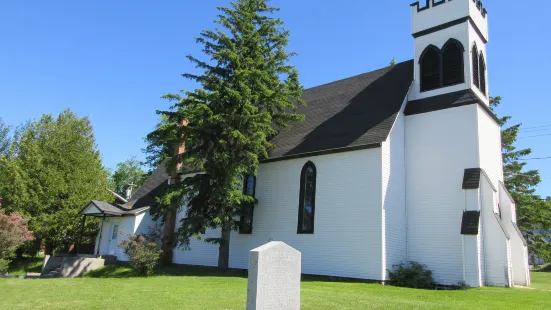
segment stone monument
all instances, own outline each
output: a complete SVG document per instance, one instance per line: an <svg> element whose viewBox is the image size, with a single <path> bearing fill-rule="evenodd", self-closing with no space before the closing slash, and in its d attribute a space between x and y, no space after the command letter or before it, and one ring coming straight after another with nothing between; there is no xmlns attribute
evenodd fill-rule
<svg viewBox="0 0 551 310"><path fill-rule="evenodd" d="M248 277L247 310L289 310L300 309L300 292L301 270L301 253L288 245L282 242L273 241L250 251Z"/></svg>

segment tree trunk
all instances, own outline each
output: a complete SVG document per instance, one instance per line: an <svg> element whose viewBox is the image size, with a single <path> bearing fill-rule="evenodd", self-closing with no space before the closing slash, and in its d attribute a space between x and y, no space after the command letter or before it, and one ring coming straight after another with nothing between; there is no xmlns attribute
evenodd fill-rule
<svg viewBox="0 0 551 310"><path fill-rule="evenodd" d="M219 249L218 268L225 271L229 269L229 254L230 246L229 248L230 243L231 225L231 223L227 223L222 226L221 239L221 241L219 247Z"/></svg>
<svg viewBox="0 0 551 310"><path fill-rule="evenodd" d="M171 210L166 213L165 218L165 224L162 245L163 254L162 259L162 265L171 265L173 261L173 239L175 227L176 217L176 212L173 210Z"/></svg>
<svg viewBox="0 0 551 310"><path fill-rule="evenodd" d="M54 246L53 242L49 241L46 241L45 244L45 255L53 255L54 247Z"/></svg>

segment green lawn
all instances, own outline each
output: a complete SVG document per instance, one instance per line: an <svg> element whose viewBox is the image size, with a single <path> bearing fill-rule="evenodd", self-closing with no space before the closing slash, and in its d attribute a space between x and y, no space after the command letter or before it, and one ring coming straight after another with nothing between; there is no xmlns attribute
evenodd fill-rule
<svg viewBox="0 0 551 310"><path fill-rule="evenodd" d="M222 275L212 269L184 268L173 268L159 272L156 276L148 278L132 277L129 269L124 267L109 267L78 279L18 280L0 280L0 309L42 308L69 309L97 309L104 308L127 309L245 309L247 279L242 274ZM533 289L484 288L461 291L436 291L405 289L375 284L332 282L327 282L306 278L302 284L302 309L355 309L378 308L407 309L549 309L551 305L551 273L533 273Z"/></svg>

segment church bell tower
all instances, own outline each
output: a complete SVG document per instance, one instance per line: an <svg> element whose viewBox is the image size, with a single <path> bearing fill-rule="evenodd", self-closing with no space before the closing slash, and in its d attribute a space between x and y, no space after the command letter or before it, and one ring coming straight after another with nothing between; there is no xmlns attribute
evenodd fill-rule
<svg viewBox="0 0 551 310"><path fill-rule="evenodd" d="M464 90L471 88L483 103L489 104L486 62L486 45L488 41L488 13L480 0L425 0L411 4L412 22L412 34L415 40L415 55L414 84L408 100L416 100Z"/></svg>

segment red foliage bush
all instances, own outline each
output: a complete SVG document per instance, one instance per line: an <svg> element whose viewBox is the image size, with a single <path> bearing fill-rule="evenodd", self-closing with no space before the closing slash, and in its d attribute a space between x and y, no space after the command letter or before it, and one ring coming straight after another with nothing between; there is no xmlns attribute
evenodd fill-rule
<svg viewBox="0 0 551 310"><path fill-rule="evenodd" d="M4 210L0 208L0 259L9 259L17 249L26 242L34 239L33 234L28 228L27 221L21 215L14 213L9 215L5 214Z"/></svg>

